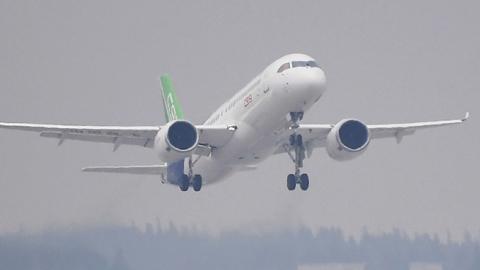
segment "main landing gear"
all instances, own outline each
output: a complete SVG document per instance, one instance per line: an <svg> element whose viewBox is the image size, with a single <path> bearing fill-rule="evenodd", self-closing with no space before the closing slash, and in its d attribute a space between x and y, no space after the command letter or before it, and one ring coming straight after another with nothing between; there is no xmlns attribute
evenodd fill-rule
<svg viewBox="0 0 480 270"><path fill-rule="evenodd" d="M289 191L295 190L297 184L299 184L301 189L305 191L309 186L309 179L308 175L304 173L303 174L299 171L303 166L303 162L305 158L305 147L303 141L302 135L298 134L296 130L299 126L299 122L303 119L303 112L291 112L290 115L292 123L291 128L295 131L289 138L289 146L286 151L294 163L295 165L295 170L294 174L289 174L287 177L287 187ZM291 154L292 149L295 153Z"/></svg>
<svg viewBox="0 0 480 270"><path fill-rule="evenodd" d="M188 174L183 174L183 175L179 182L179 187L181 191L187 191L191 185L193 189L196 192L200 191L202 187L202 176L198 174L193 175L193 166L199 158L198 158L194 161L192 161L192 157L190 157L188 166L189 168Z"/></svg>
<svg viewBox="0 0 480 270"><path fill-rule="evenodd" d="M193 190L197 192L201 190L202 186L202 176L197 174L189 177L187 174L184 174L181 179L179 185L179 187L181 191L187 191L191 185L193 189Z"/></svg>

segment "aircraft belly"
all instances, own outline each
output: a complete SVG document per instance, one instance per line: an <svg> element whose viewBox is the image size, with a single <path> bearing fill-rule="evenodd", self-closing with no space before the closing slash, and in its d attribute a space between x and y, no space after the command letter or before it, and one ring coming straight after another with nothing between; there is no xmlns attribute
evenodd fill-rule
<svg viewBox="0 0 480 270"><path fill-rule="evenodd" d="M226 178L232 171L231 167L230 167L222 161L209 158L201 158L194 167L194 173L202 175L202 179L204 184L210 184L218 182Z"/></svg>
<svg viewBox="0 0 480 270"><path fill-rule="evenodd" d="M205 183L210 183L218 181L229 176L233 171L240 170L247 166L258 164L270 156L276 149L275 143L277 138L272 133L270 129L264 130L259 130L247 125L243 123L239 128L234 136L227 145L219 149L214 150L211 157L200 160L198 166L194 169L197 174L197 167L200 174L204 175Z"/></svg>
<svg viewBox="0 0 480 270"><path fill-rule="evenodd" d="M199 160L199 170L202 175L205 183L211 183L223 179L236 170L241 170L242 166L244 167L260 163L274 153L278 147L280 137L284 135L288 122L287 117L290 112L295 111L306 111L312 106L316 98L313 94L318 94L307 91L299 91L288 84L288 77L274 82L262 83L249 93L249 102L244 105L241 110L229 115L229 121L235 123L238 128L233 136L227 144L220 148L214 149L210 158Z"/></svg>

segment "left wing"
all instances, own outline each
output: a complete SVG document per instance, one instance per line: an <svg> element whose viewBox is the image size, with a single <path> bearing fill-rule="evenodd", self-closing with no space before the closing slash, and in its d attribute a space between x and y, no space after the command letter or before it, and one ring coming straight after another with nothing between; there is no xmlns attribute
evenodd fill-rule
<svg viewBox="0 0 480 270"><path fill-rule="evenodd" d="M460 119L440 121L422 122L395 124L371 125L367 125L372 139L392 137L396 138L398 144L402 140L403 136L414 134L416 130L451 125L460 124L466 121L469 117L469 113L467 112L464 117ZM297 129L297 133L302 135L307 152L307 156L310 156L314 148L325 146L327 135L334 126L334 124L318 125L312 124L314 125L302 125ZM275 153L282 153L288 151L289 147L290 147L287 142L289 138L285 138L285 144L280 145L280 146Z"/></svg>
<svg viewBox="0 0 480 270"><path fill-rule="evenodd" d="M55 138L59 140L59 146L66 140L74 140L92 142L112 143L115 151L121 145L134 145L149 148L153 148L155 138L158 132L163 127L155 126L88 126L66 125L53 125L41 124L19 123L4 123L0 122L0 128L30 131L39 133L41 137ZM231 138L237 127L229 125L214 125L216 126L196 125L199 135L199 144L210 147L221 147Z"/></svg>

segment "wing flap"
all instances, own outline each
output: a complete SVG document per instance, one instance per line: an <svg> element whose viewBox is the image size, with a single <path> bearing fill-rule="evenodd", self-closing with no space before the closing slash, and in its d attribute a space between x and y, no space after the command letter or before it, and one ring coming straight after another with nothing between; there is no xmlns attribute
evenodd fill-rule
<svg viewBox="0 0 480 270"><path fill-rule="evenodd" d="M114 136L90 135L78 134L51 132L41 132L40 135L41 137L50 138L54 138L59 140L59 144L62 144L64 140L72 140L90 142L111 143L118 147L118 146L123 144L126 145L133 145L151 148L153 147L153 139L149 138L141 137L132 137Z"/></svg>
<svg viewBox="0 0 480 270"><path fill-rule="evenodd" d="M8 123L0 122L0 127L2 128L20 130L42 132L47 131L89 135L126 136L138 137L150 135L153 133L156 134L160 128L157 126L93 126L69 125L58 125L42 124L20 123Z"/></svg>
<svg viewBox="0 0 480 270"><path fill-rule="evenodd" d="M115 173L133 174L140 175L157 175L166 174L167 167L166 163L162 165L157 165L135 166L114 166L92 167L87 167L82 169L82 171L87 172Z"/></svg>

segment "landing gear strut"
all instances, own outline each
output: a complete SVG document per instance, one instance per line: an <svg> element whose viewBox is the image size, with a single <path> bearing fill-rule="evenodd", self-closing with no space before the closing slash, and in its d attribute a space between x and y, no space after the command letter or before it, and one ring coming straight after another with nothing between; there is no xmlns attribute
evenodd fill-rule
<svg viewBox="0 0 480 270"><path fill-rule="evenodd" d="M194 165L198 160L200 156L196 158L198 159L192 160L192 157L189 158L188 163L188 174L183 174L183 175L179 183L179 187L181 191L187 191L191 185L193 189L196 192L200 191L202 187L202 176L198 174L193 175L193 167Z"/></svg>
<svg viewBox="0 0 480 270"><path fill-rule="evenodd" d="M299 126L300 121L303 119L304 112L290 112L290 116L292 124L290 128L296 130Z"/></svg>
<svg viewBox="0 0 480 270"><path fill-rule="evenodd" d="M294 134L290 135L289 140L290 146L286 149L288 154L294 163L295 165L295 170L294 174L289 174L287 177L287 186L288 190L294 190L297 184L299 184L301 189L305 191L309 186L309 178L307 174L301 174L300 170L303 166L303 162L305 158L305 148L302 135L296 133L299 126L299 122L303 119L303 112L291 112L290 115L292 124L289 128L294 130ZM291 151L292 149L294 153L292 155Z"/></svg>

